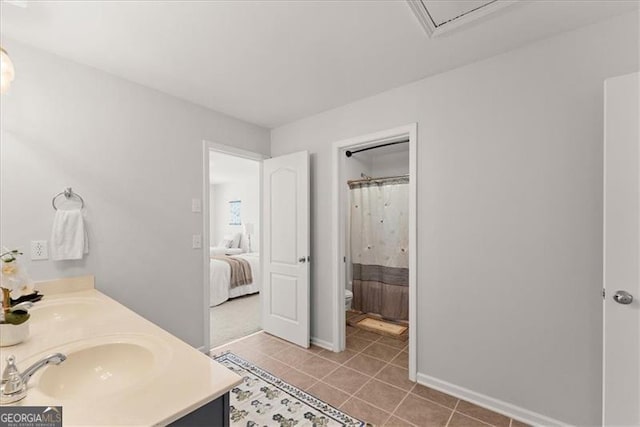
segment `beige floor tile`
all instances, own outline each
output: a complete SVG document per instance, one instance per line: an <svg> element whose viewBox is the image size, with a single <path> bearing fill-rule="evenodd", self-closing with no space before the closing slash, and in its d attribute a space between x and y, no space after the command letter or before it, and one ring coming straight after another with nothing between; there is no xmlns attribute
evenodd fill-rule
<svg viewBox="0 0 640 427"><path fill-rule="evenodd" d="M246 348L262 352L270 356L274 356L278 353L288 348L292 348L291 345L275 339L269 337L267 338L261 338L254 341L245 346Z"/></svg>
<svg viewBox="0 0 640 427"><path fill-rule="evenodd" d="M388 362L395 358L400 351L400 349L388 346L375 342L363 350L362 349L362 353Z"/></svg>
<svg viewBox="0 0 640 427"><path fill-rule="evenodd" d="M363 401L352 396L348 401L343 404L340 409L350 415L354 417L367 422L376 426L380 426L384 424L389 417L390 414Z"/></svg>
<svg viewBox="0 0 640 427"><path fill-rule="evenodd" d="M408 370L395 366L391 365L387 365L381 372L376 375L376 378L406 390L411 390L415 383L414 383L408 379Z"/></svg>
<svg viewBox="0 0 640 427"><path fill-rule="evenodd" d="M440 404L453 409L457 403L458 399L445 393L433 389L419 384L416 385L411 392L419 396Z"/></svg>
<svg viewBox="0 0 640 427"><path fill-rule="evenodd" d="M319 356L337 363L342 364L346 362L358 353L348 350L343 351L337 353L332 351L326 350L321 351L323 352L318 353L318 357Z"/></svg>
<svg viewBox="0 0 640 427"><path fill-rule="evenodd" d="M357 334L356 332L353 336L357 337L357 338L366 340L371 341L378 341L382 336L373 332L367 331L362 329L358 329Z"/></svg>
<svg viewBox="0 0 640 427"><path fill-rule="evenodd" d="M259 365L264 360L269 358L267 355L254 349L245 347L243 348L236 348L231 352L238 356L244 359L257 365Z"/></svg>
<svg viewBox="0 0 640 427"><path fill-rule="evenodd" d="M291 369L290 367L272 358L267 357L259 362L254 362L257 366L276 376L280 376L285 372Z"/></svg>
<svg viewBox="0 0 640 427"><path fill-rule="evenodd" d="M455 411L449 422L448 427L487 427L488 425L482 422L468 417Z"/></svg>
<svg viewBox="0 0 640 427"><path fill-rule="evenodd" d="M322 348L318 346L312 344L309 348L303 349L304 350L308 352L313 354L317 354L325 350L325 349ZM301 348L296 346L295 346L297 348Z"/></svg>
<svg viewBox="0 0 640 427"><path fill-rule="evenodd" d="M306 390L318 381L318 380L296 369L292 368L288 368L288 369L278 375L281 379L302 390Z"/></svg>
<svg viewBox="0 0 640 427"><path fill-rule="evenodd" d="M358 339L356 334L352 336L346 337L346 349L357 352L359 352L371 344L371 341L364 340L359 338Z"/></svg>
<svg viewBox="0 0 640 427"><path fill-rule="evenodd" d="M349 394L353 394L371 378L361 373L343 366L339 368L324 378L324 382Z"/></svg>
<svg viewBox="0 0 640 427"><path fill-rule="evenodd" d="M452 410L420 398L410 394L406 398L395 411L394 414L400 416L405 419L418 426L426 426L433 427L446 426L448 420L452 412Z"/></svg>
<svg viewBox="0 0 640 427"><path fill-rule="evenodd" d="M306 351L302 349L295 347L290 347L292 348L287 348L277 353L272 357L288 365L293 367L297 367L305 361L314 356Z"/></svg>
<svg viewBox="0 0 640 427"><path fill-rule="evenodd" d="M456 409L457 411L492 425L498 427L509 427L510 423L510 418L466 401L462 400L461 399Z"/></svg>
<svg viewBox="0 0 640 427"><path fill-rule="evenodd" d="M404 349L408 344L408 342L406 341L395 339L387 336L383 336L377 341L380 343L391 346L397 348Z"/></svg>
<svg viewBox="0 0 640 427"><path fill-rule="evenodd" d="M376 407L391 413L406 395L407 391L373 379L366 384L354 395L359 398L371 404Z"/></svg>
<svg viewBox="0 0 640 427"><path fill-rule="evenodd" d="M333 362L323 358L313 355L311 358L307 359L302 363L297 366L297 369L307 374L320 379L326 376L340 366L339 364Z"/></svg>
<svg viewBox="0 0 640 427"><path fill-rule="evenodd" d="M408 353L401 351L390 363L392 364L403 368L408 369Z"/></svg>
<svg viewBox="0 0 640 427"><path fill-rule="evenodd" d="M329 385L325 383L320 381L310 387L307 391L314 396L335 407L336 408L340 407L350 396L350 395Z"/></svg>
<svg viewBox="0 0 640 427"><path fill-rule="evenodd" d="M373 358L365 355L361 353L357 355L344 364L346 366L368 375L373 376L383 368L387 363L378 359Z"/></svg>
<svg viewBox="0 0 640 427"><path fill-rule="evenodd" d="M345 335L347 337L356 333L360 330L359 329L348 325L346 326Z"/></svg>
<svg viewBox="0 0 640 427"><path fill-rule="evenodd" d="M414 425L410 423L395 416L391 416L384 425L386 427L414 427Z"/></svg>
<svg viewBox="0 0 640 427"><path fill-rule="evenodd" d="M245 345L252 345L256 343L261 342L268 341L272 339L269 335L264 332L260 332L253 335L247 337L241 340L242 344Z"/></svg>

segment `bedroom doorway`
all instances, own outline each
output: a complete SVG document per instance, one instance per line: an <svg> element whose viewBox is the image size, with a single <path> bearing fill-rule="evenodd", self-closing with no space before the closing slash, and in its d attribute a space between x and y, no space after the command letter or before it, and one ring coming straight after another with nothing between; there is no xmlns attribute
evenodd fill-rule
<svg viewBox="0 0 640 427"><path fill-rule="evenodd" d="M203 255L205 266L205 348L214 349L262 330L261 317L261 230L262 224L261 191L262 162L265 157L259 154L215 143L204 142L204 160L205 182L203 198L203 214L204 224Z"/></svg>

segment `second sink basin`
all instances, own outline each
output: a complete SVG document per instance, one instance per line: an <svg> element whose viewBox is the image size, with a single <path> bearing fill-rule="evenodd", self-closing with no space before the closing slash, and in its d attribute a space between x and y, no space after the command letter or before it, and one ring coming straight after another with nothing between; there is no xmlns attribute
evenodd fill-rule
<svg viewBox="0 0 640 427"><path fill-rule="evenodd" d="M126 337L112 337L107 340L97 338L85 343L81 341L71 348L60 348L59 351L66 355L67 359L59 365L46 367L39 377L37 387L43 394L59 399L66 400L89 396L104 396L129 391L135 386L144 382L148 379L160 374L169 357L170 351L159 343L149 337L143 336L130 336Z"/></svg>
<svg viewBox="0 0 640 427"><path fill-rule="evenodd" d="M71 299L49 301L43 301L35 304L30 311L32 315L32 321L59 322L63 322L79 320L93 314L100 310L100 301L92 298L73 298Z"/></svg>

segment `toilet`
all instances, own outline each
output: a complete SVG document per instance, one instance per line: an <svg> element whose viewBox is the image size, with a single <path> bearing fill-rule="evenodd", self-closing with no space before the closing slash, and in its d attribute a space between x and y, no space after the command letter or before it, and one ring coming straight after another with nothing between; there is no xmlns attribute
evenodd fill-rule
<svg viewBox="0 0 640 427"><path fill-rule="evenodd" d="M345 310L350 310L352 306L353 294L351 290L347 289L345 289Z"/></svg>

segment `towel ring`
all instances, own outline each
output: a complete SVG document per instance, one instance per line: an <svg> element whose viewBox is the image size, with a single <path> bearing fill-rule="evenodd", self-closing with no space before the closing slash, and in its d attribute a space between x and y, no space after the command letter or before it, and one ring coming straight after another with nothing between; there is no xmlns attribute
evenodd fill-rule
<svg viewBox="0 0 640 427"><path fill-rule="evenodd" d="M81 209L84 208L85 204L83 198L78 194L73 192L72 188L68 187L63 191L55 195L52 199L52 205L54 209L54 210L58 210L57 206L56 205L56 201L58 197L63 196L65 197L65 199L69 200L74 197L76 197L81 203Z"/></svg>

